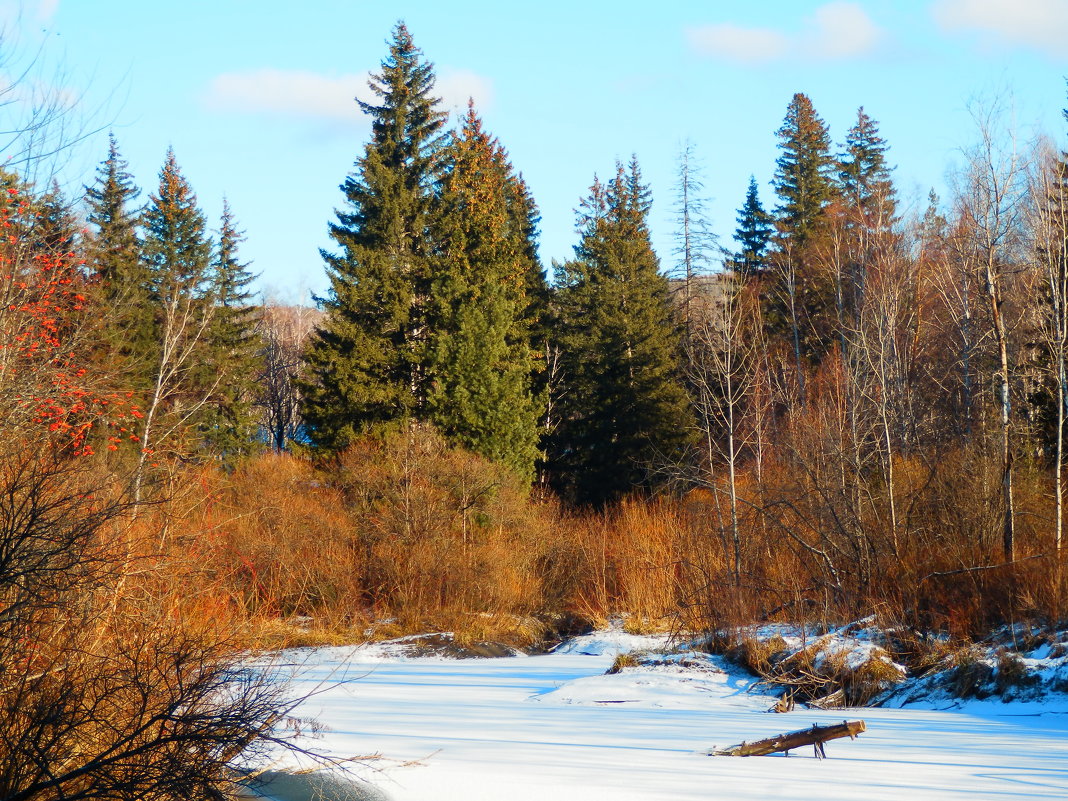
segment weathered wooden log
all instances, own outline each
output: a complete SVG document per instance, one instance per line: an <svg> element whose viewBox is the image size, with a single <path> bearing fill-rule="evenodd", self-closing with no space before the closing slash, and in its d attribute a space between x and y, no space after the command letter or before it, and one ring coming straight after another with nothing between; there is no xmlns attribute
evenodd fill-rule
<svg viewBox="0 0 1068 801"><path fill-rule="evenodd" d="M709 755L740 756L760 756L780 752L785 752L808 745L813 745L817 758L823 758L827 755L822 744L829 740L846 737L853 739L860 733L866 731L866 723L862 720L856 721L844 721L840 724L825 726L814 725L810 728L787 733L749 743L745 742L721 750L713 749Z"/></svg>

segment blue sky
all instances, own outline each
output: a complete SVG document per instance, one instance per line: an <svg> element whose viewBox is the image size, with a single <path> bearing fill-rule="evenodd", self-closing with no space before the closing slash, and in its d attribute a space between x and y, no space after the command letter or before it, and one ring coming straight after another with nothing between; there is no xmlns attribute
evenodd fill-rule
<svg viewBox="0 0 1068 801"><path fill-rule="evenodd" d="M460 109L472 95L488 127L506 147L542 210L541 254L545 263L570 257L575 239L572 213L596 174L609 176L616 160L636 155L653 190L652 229L663 268L671 267L674 184L679 147L688 139L702 161L713 227L728 243L750 174L756 175L766 206L775 204L769 183L777 154L775 134L793 92L806 92L840 143L861 105L880 124L905 199L923 200L931 186L942 192L950 166L975 135L968 103L1007 92L1024 141L1042 131L1061 141L1068 56L1068 0L876 0L813 2L803 0L614 2L545 0L539 3L323 0L0 0L6 36L26 53L40 47L49 80L79 100L76 111L100 130L71 152L64 168L65 186L79 191L105 153L107 129L112 128L145 196L152 190L169 145L211 219L216 220L225 194L249 238L242 249L267 293L296 301L327 285L317 248L331 246L325 230L342 198L338 187L361 152L369 129L351 98L366 91L366 74L379 68L392 26L402 17L439 76L438 90L449 107Z"/></svg>

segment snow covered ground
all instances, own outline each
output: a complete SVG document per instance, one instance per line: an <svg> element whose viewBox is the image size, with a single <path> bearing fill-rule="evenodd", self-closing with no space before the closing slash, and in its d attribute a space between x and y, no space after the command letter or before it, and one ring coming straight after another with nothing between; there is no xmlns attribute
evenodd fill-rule
<svg viewBox="0 0 1068 801"><path fill-rule="evenodd" d="M643 801L699 799L850 799L912 801L952 799L1068 799L1068 703L938 702L938 708L859 709L768 714L773 698L752 692L752 679L713 657L697 654L679 657L689 666L629 669L614 675L604 675L617 653L661 645L658 639L606 632L579 638L548 655L491 659L412 658L396 645L286 652L295 667L297 692L319 689L299 713L319 720L325 728L310 744L340 757L378 753L383 756L356 771L392 801ZM840 740L827 743L828 760L818 761L807 748L786 757L710 757L707 750L845 718L866 720L868 730L855 741ZM289 801L295 796L268 788L264 791Z"/></svg>

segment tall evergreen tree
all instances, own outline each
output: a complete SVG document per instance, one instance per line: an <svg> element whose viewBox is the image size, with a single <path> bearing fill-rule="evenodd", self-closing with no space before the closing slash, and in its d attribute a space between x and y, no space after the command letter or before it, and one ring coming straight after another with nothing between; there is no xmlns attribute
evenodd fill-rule
<svg viewBox="0 0 1068 801"><path fill-rule="evenodd" d="M798 388L804 395L804 366L806 362L819 360L834 339L835 301L834 286L818 264L819 249L828 228L827 208L836 196L835 172L836 163L831 154L829 130L806 95L799 93L792 98L783 124L777 133L781 154L777 160L773 184L780 201L775 211L776 234L771 259L765 318L772 332L786 341L793 354Z"/></svg>
<svg viewBox="0 0 1068 801"><path fill-rule="evenodd" d="M538 252L539 225L541 220L539 209L522 175L513 173L510 165L507 171L507 189L505 197L510 229L521 244L521 261L525 265L524 284L526 308L522 316L530 322L533 348L540 353L548 337L548 311L550 288ZM544 362L534 366L534 382L537 387L543 382Z"/></svg>
<svg viewBox="0 0 1068 801"><path fill-rule="evenodd" d="M210 364L210 337L216 299L211 273L212 244L207 235L206 220L197 203L196 195L178 167L173 151L169 149L160 174L159 189L150 198L144 217L145 235L142 254L148 275L149 300L155 313L153 347L142 431L142 455L165 445L187 451L202 444L192 441L192 434L201 423L224 379L205 367Z"/></svg>
<svg viewBox="0 0 1068 801"><path fill-rule="evenodd" d="M762 274L767 269L767 253L775 229L770 214L766 212L760 200L758 187L755 177L751 176L743 206L739 209L737 219L738 226L733 237L741 247L731 260L730 266L745 277Z"/></svg>
<svg viewBox="0 0 1068 801"><path fill-rule="evenodd" d="M135 204L140 193L119 150L115 134L109 134L108 157L98 166L95 183L86 187L87 219L91 227L86 244L87 268L95 280L94 289L101 299L100 307L106 311L100 323L101 358L104 362L104 371L115 379L118 385L137 391L147 391L150 384L155 318L148 296L148 272L141 258L141 244L138 231L141 211Z"/></svg>
<svg viewBox="0 0 1068 801"><path fill-rule="evenodd" d="M596 181L581 208L579 219L581 242L576 248L576 259L559 267L556 294L558 340L561 348L565 389L560 399L560 424L553 438L551 467L557 488L578 504L601 505L651 481L649 466L660 460L675 458L686 443L690 412L678 374L679 339L674 327L666 279L658 272L658 260L651 246L647 222L651 199L635 160L627 171L618 164L616 175L606 186Z"/></svg>
<svg viewBox="0 0 1068 801"><path fill-rule="evenodd" d="M205 366L221 379L209 409L201 424L204 438L212 450L224 456L247 452L254 444L256 424L253 407L256 378L261 368L261 355L263 344L257 330L260 309L254 302L250 286L255 277L240 259L238 250L245 238L243 232L238 229L228 202L224 199L217 244L211 268L212 293L215 306L212 315L208 345L210 352Z"/></svg>
<svg viewBox="0 0 1068 801"><path fill-rule="evenodd" d="M894 230L896 207L896 194L885 156L888 146L879 133L877 123L869 117L862 107L858 110L856 122L847 133L844 149L839 158L838 176L842 200L841 207L845 249L838 293L841 317L850 318L855 316L863 301L869 267L877 258L877 254L895 246Z"/></svg>
<svg viewBox="0 0 1068 801"><path fill-rule="evenodd" d="M140 193L129 172L127 162L121 157L114 134L109 134L108 157L98 166L95 184L85 188L88 210L88 222L96 228L88 247L89 264L99 278L107 300L112 303L135 304L143 302L143 293L147 285L147 277L140 256L140 245L138 234L140 211L132 207Z"/></svg>
<svg viewBox="0 0 1068 801"><path fill-rule="evenodd" d="M792 97L783 124L777 132L781 154L777 160L773 185L781 201L776 209L776 223L781 238L788 238L796 250L816 236L827 206L835 196L834 174L836 163L831 153L831 143L828 127L816 112L809 98L800 92Z"/></svg>
<svg viewBox="0 0 1068 801"><path fill-rule="evenodd" d="M402 425L414 415L424 415L429 382L425 369L427 304L431 247L428 232L440 168L440 131L448 114L438 109L432 65L425 60L402 22L394 29L388 57L368 84L381 104L358 101L361 109L372 118L372 137L343 187L348 209L337 212L337 222L330 226L330 234L340 248L340 253L323 253L331 285L327 297L320 300L327 315L308 347L306 376L302 387L308 434L318 446L339 450L360 433Z"/></svg>
<svg viewBox="0 0 1068 801"><path fill-rule="evenodd" d="M212 285L210 273L212 246L207 234L207 224L191 186L181 172L172 149L168 149L160 175L159 189L149 199L149 204L144 214L145 237L142 252L143 259L148 272L148 282L154 301L165 303L177 295L204 298Z"/></svg>
<svg viewBox="0 0 1068 801"><path fill-rule="evenodd" d="M540 405L532 392L531 378L539 362L531 346L532 306L528 293L532 274L539 273L529 226L530 210L502 147L486 133L472 105L444 154L448 167L441 186L441 213L436 216L432 232L436 248L427 314L429 349L426 369L431 380L428 399L429 418L451 441L508 465L530 479L538 450Z"/></svg>
<svg viewBox="0 0 1068 801"><path fill-rule="evenodd" d="M78 230L77 220L57 181L54 180L48 191L37 200L33 217L32 232L33 246L39 251L56 256L72 253L77 246Z"/></svg>
<svg viewBox="0 0 1068 801"><path fill-rule="evenodd" d="M522 260L527 266L524 285L526 306L521 315L529 326L529 340L532 351L538 356L532 361L531 390L541 412L540 429L543 434L548 422L551 373L548 364L552 354L552 316L550 307L551 289L538 253L540 211L523 177L519 175L509 176L510 191L507 195L510 222L523 245Z"/></svg>
<svg viewBox="0 0 1068 801"><path fill-rule="evenodd" d="M857 211L858 224L886 231L893 224L896 207L896 196L890 173L891 169L886 162L887 142L879 135L878 124L860 107L856 121L847 134L843 153L839 157L838 177L844 202Z"/></svg>

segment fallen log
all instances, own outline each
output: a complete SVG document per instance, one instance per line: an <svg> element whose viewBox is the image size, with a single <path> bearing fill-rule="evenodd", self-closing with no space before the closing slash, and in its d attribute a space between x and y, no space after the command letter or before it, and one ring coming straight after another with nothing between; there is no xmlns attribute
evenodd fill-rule
<svg viewBox="0 0 1068 801"><path fill-rule="evenodd" d="M713 749L708 755L727 756L760 756L780 752L785 752L808 745L814 745L816 758L825 758L826 754L823 744L829 740L846 737L853 739L860 733L866 731L866 723L862 720L856 721L844 721L840 724L825 726L814 725L810 728L787 733L749 743L745 742L721 750Z"/></svg>

